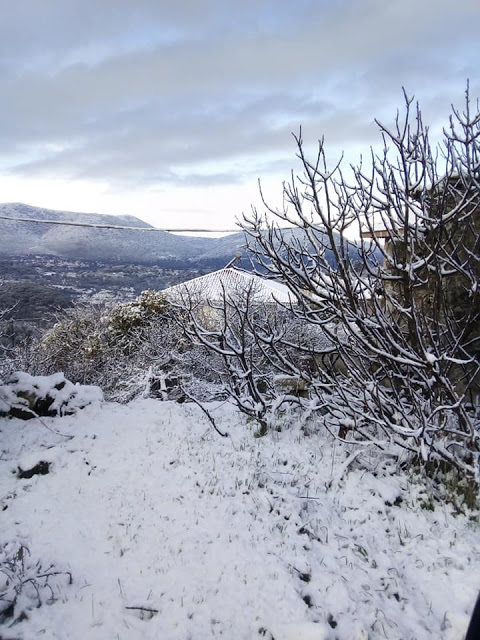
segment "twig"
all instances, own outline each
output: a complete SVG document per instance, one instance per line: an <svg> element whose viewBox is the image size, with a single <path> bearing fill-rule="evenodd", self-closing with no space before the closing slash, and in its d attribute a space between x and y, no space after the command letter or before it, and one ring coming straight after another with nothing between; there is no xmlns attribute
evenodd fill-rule
<svg viewBox="0 0 480 640"><path fill-rule="evenodd" d="M344 474L348 468L355 460L360 454L364 453L365 449L359 449L352 454L344 461L335 475L332 479L330 483L330 489L337 488ZM374 444L372 443L366 443L369 444Z"/></svg>
<svg viewBox="0 0 480 640"><path fill-rule="evenodd" d="M37 418L44 427L53 433L59 436L69 439L73 439L74 437L75 436L71 435L64 434L58 431L47 425L37 413L29 408L22 405L19 406L23 412L24 411L31 413L34 417L35 418Z"/></svg>
<svg viewBox="0 0 480 640"><path fill-rule="evenodd" d="M215 430L221 437L229 437L229 434L227 432L223 433L223 432L219 430L214 419L206 408L193 396L182 386L181 387L183 393L201 409L205 414Z"/></svg>

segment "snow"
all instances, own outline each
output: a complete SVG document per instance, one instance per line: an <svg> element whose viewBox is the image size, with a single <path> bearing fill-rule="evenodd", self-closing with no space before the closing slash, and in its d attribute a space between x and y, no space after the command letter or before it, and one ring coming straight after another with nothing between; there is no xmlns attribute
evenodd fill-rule
<svg viewBox="0 0 480 640"><path fill-rule="evenodd" d="M198 277L178 285L173 286L163 291L167 299L174 301L183 301L187 294L196 299L214 302L223 301L224 296L234 296L251 291L255 302L272 304L278 303L287 305L295 301L295 297L288 287L280 282L264 278L252 273L233 268L223 268L223 269Z"/></svg>
<svg viewBox="0 0 480 640"><path fill-rule="evenodd" d="M194 640L207 638L289 640L462 639L477 595L480 561L478 512L455 515L451 506L431 501L423 484L376 457L373 446L351 461L343 446L321 433L306 436L290 415L264 438L253 438L256 428L227 403L210 403L208 409L229 438L219 438L198 406L142 399L126 405L95 402L75 415L26 421L1 419L0 494L0 550L15 542L28 548L31 572L37 561L60 572L72 572L72 585L63 573L52 583L56 601L51 604L42 594L43 606L28 610L28 618L9 628L7 620L0 628L2 638L68 640ZM17 466L32 466L40 461L52 462L49 474L25 480L16 476ZM70 440L44 427L74 437ZM29 595L22 593L23 607Z"/></svg>
<svg viewBox="0 0 480 640"><path fill-rule="evenodd" d="M6 385L0 384L0 412L7 412L13 406L28 406L28 401L23 397L16 396L20 393L37 398L45 398L49 396L53 401L48 409L63 414L68 412L73 413L91 403L103 401L103 394L99 386L74 384L65 378L64 374L60 372L47 376L33 376L25 372L18 371L11 376Z"/></svg>

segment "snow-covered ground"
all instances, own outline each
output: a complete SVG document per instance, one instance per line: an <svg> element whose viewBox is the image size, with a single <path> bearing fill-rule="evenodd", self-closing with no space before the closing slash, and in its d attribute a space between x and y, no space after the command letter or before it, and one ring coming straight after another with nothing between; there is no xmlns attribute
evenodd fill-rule
<svg viewBox="0 0 480 640"><path fill-rule="evenodd" d="M127 405L93 404L74 416L27 421L0 420L0 556L5 572L0 574L0 594L18 592L17 610L0 628L0 638L63 640L201 640L205 638L288 640L462 639L480 584L479 514L454 515L451 507L432 502L422 484L380 463L369 472L349 464L342 447L321 435L305 436L294 422L286 420L281 431L256 440L254 428L228 404L209 405L213 414L231 437L221 438L212 430L205 416L196 405L140 400ZM17 468L28 469L41 460L50 463L49 474L18 479ZM9 626L20 610L39 602L44 605L28 611L28 619ZM71 440L54 433L51 429L74 436ZM6 574L16 577L7 584Z"/></svg>

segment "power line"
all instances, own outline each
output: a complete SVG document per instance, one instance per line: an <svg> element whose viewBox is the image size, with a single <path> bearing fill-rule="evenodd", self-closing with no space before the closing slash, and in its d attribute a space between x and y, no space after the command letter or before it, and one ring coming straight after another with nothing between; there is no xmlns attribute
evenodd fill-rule
<svg viewBox="0 0 480 640"><path fill-rule="evenodd" d="M18 222L30 222L44 224L53 224L69 226L103 229L132 230L148 232L160 232L179 233L183 232L196 233L238 233L241 229L206 229L202 228L192 229L187 229L167 228L163 229L152 227L139 227L101 224L54 220L48 219L44 220L25 217L15 217L0 215L0 219Z"/></svg>

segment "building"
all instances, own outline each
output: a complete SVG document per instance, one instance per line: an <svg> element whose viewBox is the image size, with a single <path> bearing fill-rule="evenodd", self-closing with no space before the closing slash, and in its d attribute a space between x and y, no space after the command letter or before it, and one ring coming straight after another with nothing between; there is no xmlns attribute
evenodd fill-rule
<svg viewBox="0 0 480 640"><path fill-rule="evenodd" d="M210 306L217 306L227 300L234 300L236 296L242 296L249 295L256 304L280 305L287 306L295 301L295 297L285 284L276 281L267 279L252 273L231 267L227 267L217 271L204 275L166 289L163 293L169 301L183 303L188 298L196 302Z"/></svg>
<svg viewBox="0 0 480 640"><path fill-rule="evenodd" d="M448 376L462 392L467 391L474 402L478 403L480 396L480 201L478 189L466 188L458 177L440 182L436 189L422 194L421 211L414 216L415 223L406 229L400 226L362 232L362 238L371 240L383 249L384 262L379 270L377 306L384 302L384 311L391 321L397 324L405 335L414 339L417 330L429 337L450 362ZM471 363L457 366L453 360L466 361L467 357L471 358ZM408 312L415 307L415 313Z"/></svg>

